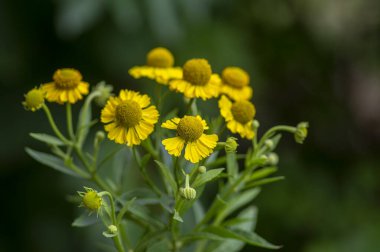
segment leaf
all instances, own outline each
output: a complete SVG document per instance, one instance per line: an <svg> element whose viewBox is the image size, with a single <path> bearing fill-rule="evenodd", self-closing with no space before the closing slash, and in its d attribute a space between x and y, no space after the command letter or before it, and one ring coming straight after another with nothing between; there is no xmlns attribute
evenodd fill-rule
<svg viewBox="0 0 380 252"><path fill-rule="evenodd" d="M107 238L111 238L116 236L118 234L116 233L111 233L107 231L105 231L101 234Z"/></svg>
<svg viewBox="0 0 380 252"><path fill-rule="evenodd" d="M37 151L34 150L27 147L26 146L25 150L32 158L39 162L56 170L69 175L77 177L81 176L71 170L65 166L63 160L60 159L52 155Z"/></svg>
<svg viewBox="0 0 380 252"><path fill-rule="evenodd" d="M43 142L47 144L59 146L61 146L65 144L58 138L54 136L49 135L44 133L30 133L29 135L33 138L39 141Z"/></svg>
<svg viewBox="0 0 380 252"><path fill-rule="evenodd" d="M245 209L239 213L237 217L233 219L223 223L224 226L232 226L232 227L247 231L253 231L255 228L257 217L257 208L252 206ZM245 242L239 240L231 239L227 239L223 242L218 244L213 243L216 245L216 249L209 249L213 252L225 252L223 251L235 252L239 251L244 247L245 243Z"/></svg>
<svg viewBox="0 0 380 252"><path fill-rule="evenodd" d="M271 183L282 180L286 177L283 176L277 176L279 177L266 178L261 180L255 181L252 182L247 184L245 188L250 188L260 186L262 185Z"/></svg>
<svg viewBox="0 0 380 252"><path fill-rule="evenodd" d="M164 164L156 160L154 160L160 169L160 171L162 175L167 182L169 184L173 191L173 195L176 191L177 193L178 188L173 176L168 167Z"/></svg>
<svg viewBox="0 0 380 252"><path fill-rule="evenodd" d="M203 230L205 232L211 233L221 237L224 238L228 238L242 241L254 246L261 247L269 249L278 249L282 247L280 246L274 245L270 243L255 233L248 231L247 231L240 229L232 229L226 228L219 226L211 226Z"/></svg>
<svg viewBox="0 0 380 252"><path fill-rule="evenodd" d="M147 213L144 207L143 207L136 205L132 205L128 208L128 212L129 212L133 215L139 220L153 227L159 228L163 228L164 226L164 224L159 221L154 217L148 214Z"/></svg>
<svg viewBox="0 0 380 252"><path fill-rule="evenodd" d="M276 172L279 169L276 167L272 166L270 167L266 167L256 171L250 176L249 180L256 180L261 178L266 177L271 174Z"/></svg>
<svg viewBox="0 0 380 252"><path fill-rule="evenodd" d="M181 239L182 242L188 242L198 240L204 240L202 239L211 240L221 241L225 240L224 238L220 237L220 236L205 232L196 232L198 233L186 234L188 235L183 235Z"/></svg>
<svg viewBox="0 0 380 252"><path fill-rule="evenodd" d="M86 99L83 105L80 110L77 124L78 144L80 146L82 146L84 141L87 136L90 127L92 126L90 122L91 122L92 113L91 108L91 102L94 96L90 95L86 98Z"/></svg>
<svg viewBox="0 0 380 252"><path fill-rule="evenodd" d="M96 215L89 215L88 213L84 213L78 217L73 221L72 226L75 227L84 227L89 226L95 224L98 220Z"/></svg>
<svg viewBox="0 0 380 252"><path fill-rule="evenodd" d="M196 188L216 178L223 172L224 168L220 168L216 169L208 170L206 173L198 175L194 182L193 182L192 186L195 188Z"/></svg>
<svg viewBox="0 0 380 252"><path fill-rule="evenodd" d="M205 214L204 209L200 202L201 201L195 201L193 207L195 222L195 223L199 223L203 218Z"/></svg>
<svg viewBox="0 0 380 252"><path fill-rule="evenodd" d="M273 148L272 146L271 150L274 150L277 146L279 142L280 141L282 136L281 134L279 134L275 135L271 140L273 141Z"/></svg>
<svg viewBox="0 0 380 252"><path fill-rule="evenodd" d="M232 197L232 200L229 201L225 208L217 215L217 219L221 220L223 219L232 213L236 210L250 202L260 193L260 189L258 188L254 188L241 193L237 194Z"/></svg>
<svg viewBox="0 0 380 252"><path fill-rule="evenodd" d="M174 209L174 212L173 219L179 221L179 222L183 222L183 220L176 209Z"/></svg>
<svg viewBox="0 0 380 252"><path fill-rule="evenodd" d="M151 246L147 248L146 252L165 252L170 251L169 245L169 241L165 239L166 240L161 240L155 243Z"/></svg>
<svg viewBox="0 0 380 252"><path fill-rule="evenodd" d="M125 203L119 212L119 214L117 216L117 224L120 224L124 215L129 209L132 204L133 204L136 199L136 197L134 198L129 201L125 202Z"/></svg>

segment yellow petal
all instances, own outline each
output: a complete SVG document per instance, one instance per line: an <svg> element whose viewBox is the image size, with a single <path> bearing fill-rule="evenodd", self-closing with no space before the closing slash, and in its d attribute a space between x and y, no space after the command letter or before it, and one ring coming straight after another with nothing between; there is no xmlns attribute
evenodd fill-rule
<svg viewBox="0 0 380 252"><path fill-rule="evenodd" d="M179 137L172 137L174 138L169 138L162 141L162 143L170 155L173 155L179 157L183 149L185 142L186 141Z"/></svg>
<svg viewBox="0 0 380 252"><path fill-rule="evenodd" d="M180 122L180 118L174 118L172 119L165 121L167 122L162 123L161 127L163 128L172 129L177 129L178 123Z"/></svg>

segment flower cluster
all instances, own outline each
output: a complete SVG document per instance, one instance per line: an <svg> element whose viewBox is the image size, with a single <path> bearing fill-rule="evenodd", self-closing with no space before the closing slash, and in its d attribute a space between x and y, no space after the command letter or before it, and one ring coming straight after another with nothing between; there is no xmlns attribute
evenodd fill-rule
<svg viewBox="0 0 380 252"><path fill-rule="evenodd" d="M169 243L165 251L178 251L200 236L212 237L210 247L230 247L222 242L226 238L238 240L254 245L273 249L278 247L266 241L249 230L240 230L238 226L228 229L234 223L254 221L252 209L246 208L236 216L231 214L254 198L258 191L257 187L280 180L284 177L267 177L278 170L279 157L274 151L281 137L280 131L291 132L296 142L302 144L308 133L308 122L301 122L296 127L281 125L271 128L258 139L259 122L255 119L256 109L251 100L253 93L249 74L244 69L234 66L226 66L220 74L214 71L210 63L205 58L195 58L185 61L182 67L176 66L173 54L167 48L157 47L147 53L145 65L131 67L129 73L134 79L147 78L157 83L157 94L151 97L133 90L122 89L116 94L112 93L113 87L103 81L90 88L78 70L71 68L63 68L55 71L51 81L34 88L25 94L25 99L22 103L26 110L35 111L42 109L45 113L55 136L42 133L31 133L32 137L47 144L51 150L52 154L26 149L29 155L38 161L64 173L81 178L96 185L100 191L84 186L85 192L78 192L80 203L90 214L96 212L101 218L107 229L102 234L107 238L112 238L118 252L124 252L125 218L143 227L145 235L141 237L135 248L130 244L126 245L130 251L156 250L155 243L148 249L151 243L147 237L161 237L156 239ZM149 188L147 195L143 195L144 190L123 191L124 186L121 181L113 181L97 171L116 155L123 145L130 154L126 166L130 165L129 158L133 158L145 183ZM194 227L192 233L181 235L177 222L182 222L186 212L200 197L207 183L220 178L218 195L211 204L208 211ZM67 136L63 134L50 111L48 102L66 105ZM200 98L203 103L215 99L219 110L218 118L211 118L202 108L198 110L197 102ZM159 218L149 217L147 203L160 205L163 212ZM170 105L170 96L180 96L183 102L168 114L163 104ZM77 127L73 126L72 105L84 99L78 114ZM249 149L245 154L238 153L239 137L248 140ZM150 164L157 165L161 176L157 178L150 176L147 168ZM89 222L86 216L80 216L72 226L82 226ZM90 134L90 130L100 119L103 129ZM100 114L93 118L92 103L101 107ZM106 137L116 151L105 150ZM196 251L207 251L206 243L200 243ZM93 136L91 148L85 145L89 136ZM162 179L161 183L157 185L157 179ZM142 148L144 155L139 154Z"/></svg>

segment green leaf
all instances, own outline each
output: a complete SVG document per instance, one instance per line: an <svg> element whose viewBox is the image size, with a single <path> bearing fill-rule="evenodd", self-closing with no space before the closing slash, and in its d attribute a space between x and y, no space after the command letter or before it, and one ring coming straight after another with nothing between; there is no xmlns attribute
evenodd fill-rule
<svg viewBox="0 0 380 252"><path fill-rule="evenodd" d="M194 213L195 223L199 223L203 218L205 214L204 208L203 207L201 203L199 202L201 201L195 201L192 210L193 208Z"/></svg>
<svg viewBox="0 0 380 252"><path fill-rule="evenodd" d="M80 110L77 124L78 144L80 146L82 146L84 141L87 136L89 129L92 125L91 124L92 111L91 110L91 103L94 97L94 96L90 94L86 99L83 105Z"/></svg>
<svg viewBox="0 0 380 252"><path fill-rule="evenodd" d="M118 233L111 233L107 231L104 231L102 234L104 237L109 238L115 237L117 234Z"/></svg>
<svg viewBox="0 0 380 252"><path fill-rule="evenodd" d="M121 222L124 215L129 209L132 204L133 204L136 199L137 198L134 198L129 201L125 202L125 203L119 212L119 214L117 216L117 224L119 225Z"/></svg>
<svg viewBox="0 0 380 252"><path fill-rule="evenodd" d="M194 182L193 182L192 186L195 188L199 187L208 182L216 178L223 172L224 168L220 168L216 169L208 170L206 173L198 175Z"/></svg>
<svg viewBox="0 0 380 252"><path fill-rule="evenodd" d="M30 133L29 135L33 138L39 141L43 142L47 144L59 146L61 146L65 144L58 138L54 136L49 135L44 133Z"/></svg>
<svg viewBox="0 0 380 252"><path fill-rule="evenodd" d="M224 238L220 237L220 236L205 232L196 232L198 233L193 233L185 235L182 236L181 241L185 243L197 240L204 240L202 239L211 240L221 241L225 240Z"/></svg>
<svg viewBox="0 0 380 252"><path fill-rule="evenodd" d="M245 188L247 189L250 188L260 186L271 183L282 180L286 177L283 176L279 176L277 177L267 178L260 180L251 182L251 183L246 184Z"/></svg>
<svg viewBox="0 0 380 252"><path fill-rule="evenodd" d="M34 150L27 147L26 146L25 150L32 158L39 162L56 170L69 175L73 176L80 177L79 175L71 170L65 166L63 160L60 159L50 154L45 153L37 151Z"/></svg>
<svg viewBox="0 0 380 252"><path fill-rule="evenodd" d="M88 213L84 213L78 217L73 221L72 226L75 227L84 227L89 226L95 224L98 220L98 219L96 215L89 215Z"/></svg>
<svg viewBox="0 0 380 252"><path fill-rule="evenodd" d="M161 240L155 243L151 246L147 248L146 252L165 252L170 251L169 245L169 241L165 239L166 240Z"/></svg>
<svg viewBox="0 0 380 252"><path fill-rule="evenodd" d="M232 226L232 227L247 231L253 231L255 228L257 217L257 208L253 206L247 208L240 212L236 218L230 220L223 223L224 226ZM225 252L223 251L235 252L239 251L245 246L245 242L239 240L231 239L226 239L224 242L211 244L211 245L215 245L216 249L212 249L209 245L209 250L213 252Z"/></svg>
<svg viewBox="0 0 380 252"><path fill-rule="evenodd" d="M217 216L217 220L221 220L223 219L232 213L236 210L250 202L260 193L260 189L258 188L253 188L242 193L236 194L231 198L233 199L229 201L222 210L221 210Z"/></svg>
<svg viewBox="0 0 380 252"><path fill-rule="evenodd" d="M228 238L242 241L251 245L252 245L269 249L278 249L282 247L280 246L274 245L270 243L255 233L247 231L240 229L232 229L226 228L219 226L211 226L202 231L206 232L211 233L223 238Z"/></svg>
<svg viewBox="0 0 380 252"><path fill-rule="evenodd" d="M273 148L272 146L271 150L274 150L277 146L279 142L280 141L282 136L281 134L279 134L275 135L271 140L273 141Z"/></svg>
<svg viewBox="0 0 380 252"><path fill-rule="evenodd" d="M180 215L176 209L174 209L174 212L173 219L179 221L179 222L183 222L183 220Z"/></svg>
<svg viewBox="0 0 380 252"><path fill-rule="evenodd" d="M153 227L159 228L163 228L164 226L164 224L159 221L153 216L148 214L145 208L136 204L135 205L131 205L128 209L128 213L129 212L139 220Z"/></svg>
<svg viewBox="0 0 380 252"><path fill-rule="evenodd" d="M252 173L252 174L249 179L250 180L255 180L260 179L266 177L271 174L275 173L278 169L277 167L272 166L270 167L266 167L256 171Z"/></svg>
<svg viewBox="0 0 380 252"><path fill-rule="evenodd" d="M177 192L178 188L174 178L168 167L164 164L156 160L155 161L159 168L162 175L165 180L170 186L174 194Z"/></svg>

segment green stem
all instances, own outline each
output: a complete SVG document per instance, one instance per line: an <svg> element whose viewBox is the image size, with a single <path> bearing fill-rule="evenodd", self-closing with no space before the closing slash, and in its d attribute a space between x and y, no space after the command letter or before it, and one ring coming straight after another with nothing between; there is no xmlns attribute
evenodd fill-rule
<svg viewBox="0 0 380 252"><path fill-rule="evenodd" d="M154 149L153 145L149 137L148 139L147 139L141 143L141 145L153 158L154 159L160 161L160 158L158 154Z"/></svg>
<svg viewBox="0 0 380 252"><path fill-rule="evenodd" d="M265 140L274 135L276 131L285 131L294 134L296 131L296 127L289 126L285 125L279 125L274 127L273 127L266 132L262 137L259 142L258 145L259 149L265 141Z"/></svg>
<svg viewBox="0 0 380 252"><path fill-rule="evenodd" d="M43 108L46 115L50 124L50 125L54 132L60 140L66 144L66 145L70 146L72 143L66 138L65 138L56 125L56 124L52 116L48 107L44 104L43 103L42 108Z"/></svg>
<svg viewBox="0 0 380 252"><path fill-rule="evenodd" d="M73 129L72 116L72 112L71 105L68 101L66 104L66 109L67 123L67 127L70 138L73 140L75 139L75 137Z"/></svg>
<svg viewBox="0 0 380 252"><path fill-rule="evenodd" d="M137 164L140 169L142 176L145 181L150 187L159 197L162 196L162 192L161 191L154 183L150 178L146 171L145 167L142 167L142 165L137 155L137 151L136 148L132 147L132 152Z"/></svg>
<svg viewBox="0 0 380 252"><path fill-rule="evenodd" d="M120 227L117 222L114 202L113 197L109 192L104 192L104 194L108 196L110 200L111 210L111 217L113 225L114 225L117 227L118 233L117 235L113 237L113 239L116 249L117 247L118 252L125 252L124 247L123 247L120 235L120 230L119 232Z"/></svg>
<svg viewBox="0 0 380 252"><path fill-rule="evenodd" d="M185 115L187 115L191 110L191 108L194 101L195 103L195 98L191 98L188 103L185 110Z"/></svg>

